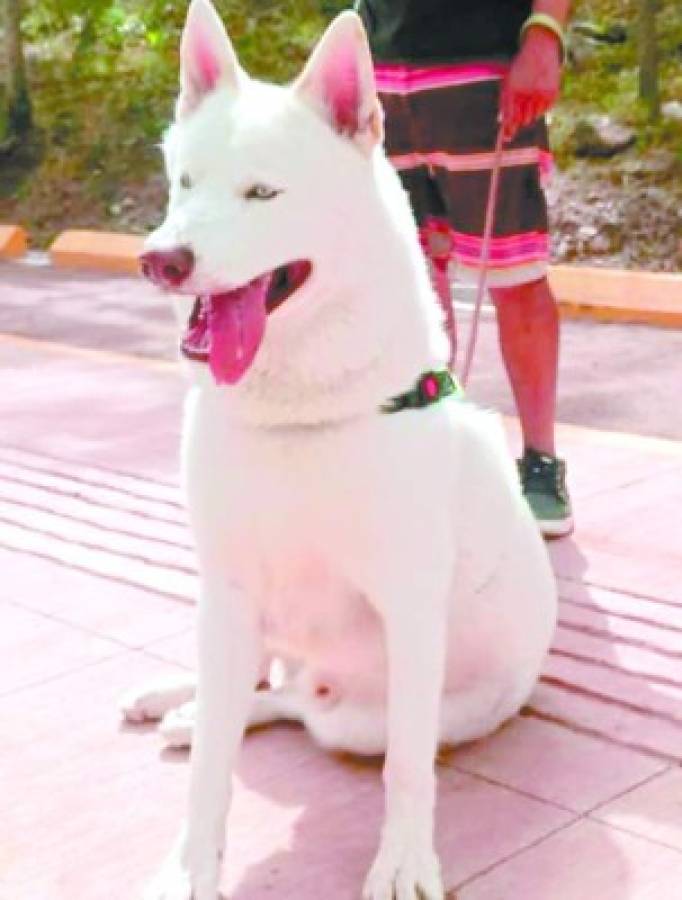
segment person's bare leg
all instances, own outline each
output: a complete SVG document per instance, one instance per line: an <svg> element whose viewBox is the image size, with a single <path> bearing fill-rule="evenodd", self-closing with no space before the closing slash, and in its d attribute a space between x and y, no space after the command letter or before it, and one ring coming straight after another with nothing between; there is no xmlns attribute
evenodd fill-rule
<svg viewBox="0 0 682 900"><path fill-rule="evenodd" d="M444 326L450 342L450 352L448 366L451 371L455 371L457 347L457 336L456 323L450 278L447 263L443 266L440 261L431 261L430 268L432 281L444 314Z"/></svg>
<svg viewBox="0 0 682 900"><path fill-rule="evenodd" d="M429 218L420 228L420 237L423 249L429 264L431 279L443 312L444 327L450 342L450 350L448 366L451 371L455 370L457 346L456 321L452 293L449 268L453 253L453 237L450 226L445 220Z"/></svg>
<svg viewBox="0 0 682 900"><path fill-rule="evenodd" d="M546 278L513 287L489 289L497 311L498 331L500 347L514 396L523 434L524 445L544 454L555 455L555 423L557 378L559 343L559 320L556 302Z"/></svg>

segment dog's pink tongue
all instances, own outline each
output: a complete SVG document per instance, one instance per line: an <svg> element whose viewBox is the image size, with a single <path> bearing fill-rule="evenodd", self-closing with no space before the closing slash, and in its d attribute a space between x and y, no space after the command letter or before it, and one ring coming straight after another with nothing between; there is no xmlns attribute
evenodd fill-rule
<svg viewBox="0 0 682 900"><path fill-rule="evenodd" d="M267 314L266 299L269 277L264 277L237 291L213 295L209 298L208 325L210 337L209 366L217 383L233 384L239 381L252 363L264 335Z"/></svg>

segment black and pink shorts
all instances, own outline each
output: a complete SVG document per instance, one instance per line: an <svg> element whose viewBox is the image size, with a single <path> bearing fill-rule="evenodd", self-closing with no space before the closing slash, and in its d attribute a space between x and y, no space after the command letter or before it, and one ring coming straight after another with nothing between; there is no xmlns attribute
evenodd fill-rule
<svg viewBox="0 0 682 900"><path fill-rule="evenodd" d="M376 68L377 84L386 118L386 150L410 196L426 252L438 264L455 261L458 277L468 281L477 279L486 207L497 132L500 84L508 68L504 63L467 63L451 65L420 67L379 63ZM488 285L511 286L537 280L546 274L549 247L546 203L540 179L551 170L552 160L549 150L545 121L540 120L519 133L503 150L499 191L489 258Z"/></svg>

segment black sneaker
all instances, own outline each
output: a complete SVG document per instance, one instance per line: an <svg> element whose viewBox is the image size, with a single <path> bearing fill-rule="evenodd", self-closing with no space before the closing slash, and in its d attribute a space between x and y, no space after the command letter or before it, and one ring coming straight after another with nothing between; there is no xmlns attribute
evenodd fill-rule
<svg viewBox="0 0 682 900"><path fill-rule="evenodd" d="M546 537L554 538L568 535L573 529L573 522L571 505L566 486L566 465L564 461L553 456L540 453L531 448L526 448L522 459L517 462L523 493L526 498L537 521L541 532Z"/></svg>

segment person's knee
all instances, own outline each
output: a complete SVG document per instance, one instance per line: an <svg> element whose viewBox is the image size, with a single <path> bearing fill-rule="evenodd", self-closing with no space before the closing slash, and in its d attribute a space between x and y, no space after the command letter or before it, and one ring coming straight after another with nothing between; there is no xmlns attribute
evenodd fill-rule
<svg viewBox="0 0 682 900"><path fill-rule="evenodd" d="M498 308L503 305L508 306L511 304L517 305L523 302L528 293L528 284L503 287L490 288L489 292L494 305Z"/></svg>
<svg viewBox="0 0 682 900"><path fill-rule="evenodd" d="M533 318L555 318L557 314L556 302L546 277L534 281L507 287L495 287L490 289L491 298L499 314L506 317Z"/></svg>
<svg viewBox="0 0 682 900"><path fill-rule="evenodd" d="M490 288L490 294L493 301L496 305L506 302L511 303L520 303L532 301L538 298L543 298L548 295L551 296L551 292L546 276L532 281L509 286L495 286Z"/></svg>

